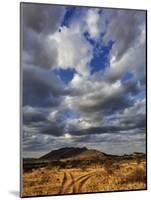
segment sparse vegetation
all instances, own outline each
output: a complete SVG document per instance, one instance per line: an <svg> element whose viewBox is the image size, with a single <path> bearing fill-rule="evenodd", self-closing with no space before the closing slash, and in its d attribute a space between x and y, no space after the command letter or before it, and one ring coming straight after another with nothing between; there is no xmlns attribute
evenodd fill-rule
<svg viewBox="0 0 151 200"><path fill-rule="evenodd" d="M120 182L123 183L127 183L128 182L132 183L139 182L145 182L146 178L146 171L142 168L138 168L138 167L132 171L129 176L126 176L123 181Z"/></svg>
<svg viewBox="0 0 151 200"><path fill-rule="evenodd" d="M27 167L27 163L24 171L23 178L23 191L22 195L25 196L48 195L58 194L75 193L82 193L108 191L127 190L146 189L146 164L145 155L137 156L117 157L111 156L108 158L101 160L71 160L63 160L52 162L49 161L49 166L48 161L43 162L41 161L40 165L37 163ZM41 167L37 167L37 165Z"/></svg>

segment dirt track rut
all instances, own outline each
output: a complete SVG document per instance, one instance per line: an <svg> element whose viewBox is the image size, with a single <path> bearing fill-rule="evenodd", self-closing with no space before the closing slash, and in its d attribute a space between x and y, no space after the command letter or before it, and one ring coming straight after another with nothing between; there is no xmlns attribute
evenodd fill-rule
<svg viewBox="0 0 151 200"><path fill-rule="evenodd" d="M83 175L77 178L75 178L71 172L64 172L62 183L61 187L60 194L73 193L78 193L83 192L84 187L86 183L89 179L90 178L95 175L95 172L89 173L85 175Z"/></svg>

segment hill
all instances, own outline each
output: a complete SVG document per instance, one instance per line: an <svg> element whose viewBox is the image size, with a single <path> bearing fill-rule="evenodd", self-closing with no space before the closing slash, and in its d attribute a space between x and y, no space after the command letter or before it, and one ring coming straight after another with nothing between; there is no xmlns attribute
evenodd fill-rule
<svg viewBox="0 0 151 200"><path fill-rule="evenodd" d="M41 157L40 158L40 159L49 160L58 160L68 158L74 157L79 155L84 152L88 150L86 147L80 148L68 147L64 147L66 148L57 149L59 150L54 150L45 155Z"/></svg>
<svg viewBox="0 0 151 200"><path fill-rule="evenodd" d="M127 155L125 154L120 156L116 155L113 155L107 154L103 152L97 150L91 149L89 149L85 147L80 148L78 147L64 147L66 148L62 148L55 150L54 150L39 158L38 160L49 160L51 161L56 160L69 161L73 161L80 160L78 161L85 160L96 160L113 159L119 159L124 158L126 159L131 158L144 157L145 155L144 153L134 152L133 154Z"/></svg>

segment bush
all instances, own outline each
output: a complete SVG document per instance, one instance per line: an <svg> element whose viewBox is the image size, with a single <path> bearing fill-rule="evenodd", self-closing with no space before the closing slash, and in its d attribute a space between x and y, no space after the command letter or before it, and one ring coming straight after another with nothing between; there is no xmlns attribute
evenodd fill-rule
<svg viewBox="0 0 151 200"><path fill-rule="evenodd" d="M140 168L136 168L136 170L134 171L128 176L123 180L122 179L122 183L127 183L128 182L132 183L137 182L146 182L146 174L145 170L144 170Z"/></svg>

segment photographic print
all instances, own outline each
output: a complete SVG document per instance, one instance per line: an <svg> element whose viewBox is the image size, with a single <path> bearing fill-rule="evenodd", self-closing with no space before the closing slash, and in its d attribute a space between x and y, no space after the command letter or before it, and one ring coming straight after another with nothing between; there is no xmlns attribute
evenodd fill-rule
<svg viewBox="0 0 151 200"><path fill-rule="evenodd" d="M121 191L144 190L147 188L146 173L146 150L147 146L146 141L146 90L146 26L147 14L145 10L124 9L63 5L32 3L20 3L20 22L21 66L21 175L21 197L91 193Z"/></svg>

